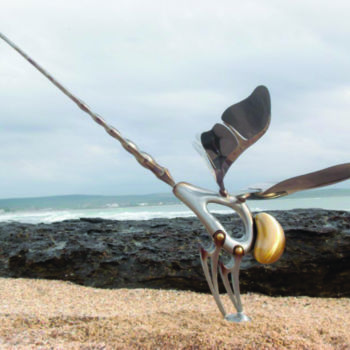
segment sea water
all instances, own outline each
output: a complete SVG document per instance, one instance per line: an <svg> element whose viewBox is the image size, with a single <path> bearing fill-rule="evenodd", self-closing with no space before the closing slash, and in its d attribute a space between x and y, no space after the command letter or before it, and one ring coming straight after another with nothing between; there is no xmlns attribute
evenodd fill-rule
<svg viewBox="0 0 350 350"><path fill-rule="evenodd" d="M116 220L146 220L156 218L194 217L194 213L170 194L154 194L142 196L64 196L33 198L0 199L0 222L18 222L35 224L40 223L49 223L66 220L93 217ZM272 200L250 200L246 202L252 211L286 210L300 208L317 208L350 211L350 189L326 189L303 192ZM230 214L232 210L224 206L210 205L209 210L214 213Z"/></svg>

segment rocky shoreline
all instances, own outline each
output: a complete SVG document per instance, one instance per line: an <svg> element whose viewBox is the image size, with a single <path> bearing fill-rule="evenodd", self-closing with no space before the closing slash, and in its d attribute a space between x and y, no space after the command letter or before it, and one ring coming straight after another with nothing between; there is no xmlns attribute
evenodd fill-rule
<svg viewBox="0 0 350 350"><path fill-rule="evenodd" d="M156 219L144 221L122 221L95 219L70 220L49 224L0 223L0 277L22 277L66 280L82 285L104 288L157 288L190 290L200 292L209 292L201 266L198 253L200 244L207 245L211 242L205 230L197 218ZM243 260L240 279L242 292L256 292L271 295L302 295L324 297L350 297L350 212L315 209L298 209L287 211L270 211L282 225L285 231L287 243L285 252L280 260L272 265L260 265L249 253ZM225 227L234 235L239 235L242 225L237 215L217 215Z"/></svg>

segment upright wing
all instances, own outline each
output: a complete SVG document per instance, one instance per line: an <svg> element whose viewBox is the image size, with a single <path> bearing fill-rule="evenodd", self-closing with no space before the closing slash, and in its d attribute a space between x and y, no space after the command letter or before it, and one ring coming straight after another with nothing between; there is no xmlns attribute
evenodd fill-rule
<svg viewBox="0 0 350 350"><path fill-rule="evenodd" d="M258 86L248 98L226 109L222 116L222 119L225 123L233 132L236 136L245 138L245 140L249 140L251 144L257 141L266 131L270 123L271 111L271 105L269 91L265 86Z"/></svg>
<svg viewBox="0 0 350 350"><path fill-rule="evenodd" d="M271 109L270 96L267 88L263 86L258 86L248 98L226 109L222 116L225 125L217 124L210 130L201 134L201 143L215 172L217 182L222 192L225 191L223 180L229 168L242 152L258 140L266 131L270 123Z"/></svg>
<svg viewBox="0 0 350 350"><path fill-rule="evenodd" d="M257 192L247 193L239 196L250 199L269 199L276 198L294 193L300 191L330 185L345 180L350 179L350 163L344 163L317 171L288 179L278 183L263 191Z"/></svg>

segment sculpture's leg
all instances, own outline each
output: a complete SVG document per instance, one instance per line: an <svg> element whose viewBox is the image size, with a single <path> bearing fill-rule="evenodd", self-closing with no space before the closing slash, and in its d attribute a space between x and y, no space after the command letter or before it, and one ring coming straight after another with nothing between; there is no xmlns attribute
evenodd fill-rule
<svg viewBox="0 0 350 350"><path fill-rule="evenodd" d="M211 292L218 307L224 318L229 321L236 322L241 322L251 320L243 312L240 296L239 281L239 269L242 258L242 254L235 254L230 264L226 266L220 262L219 266L219 255L223 245L224 237L217 234L214 237L214 243L208 251L202 247L200 249L200 255L202 267ZM237 314L227 314L220 298L218 283L218 269L220 265L220 273L222 277L224 285L226 289L230 299L234 305L237 311ZM233 289L232 290L228 277L231 272ZM209 257L211 260L211 268L209 271L208 262Z"/></svg>
<svg viewBox="0 0 350 350"><path fill-rule="evenodd" d="M217 272L218 263L219 255L221 248L220 246L215 246L209 251L205 250L202 246L200 249L200 255L202 267L211 292L220 311L225 318L226 312L224 307L221 301L218 289ZM210 256L212 260L211 263L211 270L213 278L210 275L208 264L208 259ZM213 282L214 279L214 284Z"/></svg>
<svg viewBox="0 0 350 350"><path fill-rule="evenodd" d="M242 257L241 255L234 255L232 262L229 266L225 266L224 264L220 264L220 273L223 280L224 285L226 289L230 299L234 305L237 311L237 314L230 314L225 316L225 319L232 322L239 322L250 321L250 318L244 314L240 296L239 277L239 270ZM231 272L232 280L233 292L228 278L228 277Z"/></svg>
<svg viewBox="0 0 350 350"><path fill-rule="evenodd" d="M224 284L226 290L230 299L238 312L240 311L237 303L236 296L232 290L228 277L228 275L230 272L229 268L222 263L220 263L220 274Z"/></svg>

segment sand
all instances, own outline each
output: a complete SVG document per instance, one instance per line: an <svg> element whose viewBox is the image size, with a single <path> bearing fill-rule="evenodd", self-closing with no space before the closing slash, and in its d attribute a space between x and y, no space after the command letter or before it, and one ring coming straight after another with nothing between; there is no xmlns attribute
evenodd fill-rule
<svg viewBox="0 0 350 350"><path fill-rule="evenodd" d="M171 290L127 289L106 290L80 286L68 282L26 279L0 278L0 349L7 349L350 349L350 298L270 297L254 294L243 294L243 302L246 312L253 320L248 323L233 324L223 320L215 304L211 295ZM229 309L230 304L226 296L222 298Z"/></svg>

